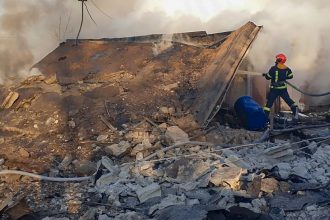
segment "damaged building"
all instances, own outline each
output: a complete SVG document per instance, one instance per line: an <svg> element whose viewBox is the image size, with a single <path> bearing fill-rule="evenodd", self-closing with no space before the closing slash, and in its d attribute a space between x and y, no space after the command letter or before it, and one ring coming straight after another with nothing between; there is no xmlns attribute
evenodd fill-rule
<svg viewBox="0 0 330 220"><path fill-rule="evenodd" d="M7 219L19 219L25 216L36 219L194 219L327 219L330 213L329 175L330 137L329 124L324 122L325 111L303 115L302 123L297 126L291 126L281 123L284 127L271 130L251 131L245 130L232 107L239 97L249 95L260 104L264 104L268 85L260 75L246 74L253 69L247 58L249 50L262 28L249 21L237 30L212 34L201 31L167 35L159 34L121 38L79 40L77 46L72 38L63 43L32 67L40 70L40 75L31 77L11 88L0 87L0 146L0 213Z"/></svg>

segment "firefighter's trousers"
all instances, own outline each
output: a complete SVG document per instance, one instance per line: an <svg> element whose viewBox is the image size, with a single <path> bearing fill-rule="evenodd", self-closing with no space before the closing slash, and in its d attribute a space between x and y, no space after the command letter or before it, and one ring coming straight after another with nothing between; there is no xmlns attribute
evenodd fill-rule
<svg viewBox="0 0 330 220"><path fill-rule="evenodd" d="M265 113L268 115L269 115L270 110L273 105L273 104L277 97L281 97L288 105L291 109L294 115L295 113L296 115L298 108L297 110L297 106L295 103L290 97L288 93L287 89L279 89L271 88L268 95L267 100L266 106L264 108Z"/></svg>

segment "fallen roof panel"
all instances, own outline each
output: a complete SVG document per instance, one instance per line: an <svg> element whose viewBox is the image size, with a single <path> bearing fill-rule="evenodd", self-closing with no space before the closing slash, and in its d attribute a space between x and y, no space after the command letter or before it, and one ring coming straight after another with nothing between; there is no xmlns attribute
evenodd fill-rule
<svg viewBox="0 0 330 220"><path fill-rule="evenodd" d="M224 100L229 87L236 74L236 71L244 58L249 48L262 27L256 26L253 22L249 22L229 35L225 41L216 49L217 51L214 55L213 60L206 69L205 73L201 80L199 91L193 107L193 112L198 122L201 126L207 126L208 124L220 109L221 106Z"/></svg>

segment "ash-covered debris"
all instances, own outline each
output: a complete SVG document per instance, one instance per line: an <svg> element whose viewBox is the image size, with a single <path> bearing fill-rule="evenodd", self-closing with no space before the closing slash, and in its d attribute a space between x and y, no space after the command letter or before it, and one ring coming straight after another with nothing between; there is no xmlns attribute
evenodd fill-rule
<svg viewBox="0 0 330 220"><path fill-rule="evenodd" d="M206 135L199 136L204 142L190 141L190 135L178 127L166 123L158 124L148 119L126 129L116 140L117 144L108 144L112 131L98 135L90 144L94 146L95 152L94 162L87 160L79 160L70 154L58 159L45 175L62 177L94 174L93 181L77 183L64 183L34 182L32 178L20 177L15 175L1 176L2 210L4 214L4 219L8 219L23 200L29 208L29 212L22 212L22 215L34 215L42 219L63 219L67 218L96 219L216 219L222 216L226 219L232 219L238 212L246 218L255 219L263 218L268 219L294 219L295 217L317 219L329 215L329 209L326 208L330 201L329 192L330 146L324 137L314 137L309 140L297 141L279 140L274 143L249 144L241 139L235 139L236 135L245 133L245 138L251 143L262 133L245 131L221 127ZM232 145L208 142L210 135L218 135L222 133L232 134ZM5 159L1 169L10 168ZM16 195L23 195L19 200L15 202ZM8 203L5 198L13 198ZM309 153L304 152L308 149Z"/></svg>

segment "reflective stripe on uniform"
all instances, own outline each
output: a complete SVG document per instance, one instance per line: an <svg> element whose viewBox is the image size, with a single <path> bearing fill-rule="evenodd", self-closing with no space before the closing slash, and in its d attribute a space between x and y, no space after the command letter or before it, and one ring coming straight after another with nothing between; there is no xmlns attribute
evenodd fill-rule
<svg viewBox="0 0 330 220"><path fill-rule="evenodd" d="M299 106L295 103L294 103L289 107L296 107Z"/></svg>
<svg viewBox="0 0 330 220"><path fill-rule="evenodd" d="M274 73L276 74L275 77L275 82L279 81L278 80L279 72L277 71Z"/></svg>
<svg viewBox="0 0 330 220"><path fill-rule="evenodd" d="M262 108L266 111L270 112L270 108L266 107Z"/></svg>
<svg viewBox="0 0 330 220"><path fill-rule="evenodd" d="M271 77L268 72L266 76L269 78L271 78Z"/></svg>
<svg viewBox="0 0 330 220"><path fill-rule="evenodd" d="M290 74L286 76L289 77L293 76L293 73Z"/></svg>
<svg viewBox="0 0 330 220"><path fill-rule="evenodd" d="M287 85L283 85L285 86L276 87L272 86L269 88L276 89L286 89L287 87Z"/></svg>

